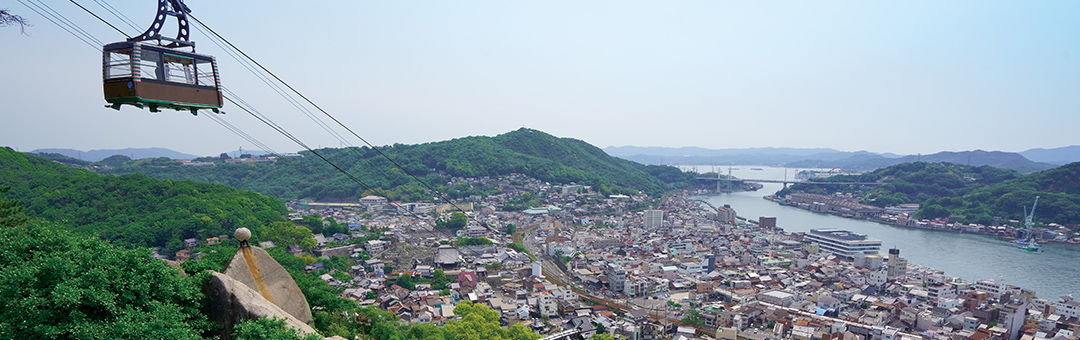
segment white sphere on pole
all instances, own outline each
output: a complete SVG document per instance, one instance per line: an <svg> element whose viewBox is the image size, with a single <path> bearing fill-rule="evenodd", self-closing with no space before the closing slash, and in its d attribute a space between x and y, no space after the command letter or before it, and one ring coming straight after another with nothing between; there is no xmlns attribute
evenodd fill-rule
<svg viewBox="0 0 1080 340"><path fill-rule="evenodd" d="M251 236L251 231L245 227L241 227L236 230L234 234L235 239L242 242L249 240Z"/></svg>

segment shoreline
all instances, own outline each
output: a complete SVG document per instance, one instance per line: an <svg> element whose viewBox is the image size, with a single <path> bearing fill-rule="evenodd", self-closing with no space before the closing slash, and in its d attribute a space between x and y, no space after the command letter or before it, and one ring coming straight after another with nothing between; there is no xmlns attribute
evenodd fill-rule
<svg viewBox="0 0 1080 340"><path fill-rule="evenodd" d="M862 220L893 226L909 229L911 229L946 232L961 234L970 234L987 236L991 236L1002 240L1015 241L1017 237L1008 235L1004 235L996 233L978 232L965 232L961 229L949 228L922 227L893 222L876 218L860 218L852 216L846 216L842 214L827 213L817 212L807 209L796 204L786 204L779 198L774 195L767 195L762 197L763 199L785 206L793 207L815 213L830 215L849 219ZM1080 243L1064 241L1050 240L1040 240L1039 244L1057 244L1073 246L1080 246Z"/></svg>

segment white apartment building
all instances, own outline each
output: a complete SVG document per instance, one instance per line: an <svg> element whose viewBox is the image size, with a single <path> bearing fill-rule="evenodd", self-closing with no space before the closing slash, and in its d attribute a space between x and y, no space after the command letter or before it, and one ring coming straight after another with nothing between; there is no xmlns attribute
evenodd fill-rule
<svg viewBox="0 0 1080 340"><path fill-rule="evenodd" d="M631 276L624 281L623 292L629 296L633 297L644 296L648 294L648 281L640 277L635 276Z"/></svg>
<svg viewBox="0 0 1080 340"><path fill-rule="evenodd" d="M370 253L375 253L380 252L387 249L389 243L385 241L379 240L368 240L365 245L365 249Z"/></svg>
<svg viewBox="0 0 1080 340"><path fill-rule="evenodd" d="M955 298L956 294L955 290L953 286L942 283L935 283L927 286L928 296L932 299L948 299Z"/></svg>
<svg viewBox="0 0 1080 340"><path fill-rule="evenodd" d="M704 267L702 263L696 262L683 262L678 265L678 271L682 274L688 275L700 272L702 271Z"/></svg>
<svg viewBox="0 0 1080 340"><path fill-rule="evenodd" d="M609 285L608 289L612 291L619 292L623 292L624 287L626 279L626 272L624 268L620 265L613 263L608 263L605 269L609 281Z"/></svg>
<svg viewBox="0 0 1080 340"><path fill-rule="evenodd" d="M570 289L562 287L556 287L550 291L556 299L560 299L568 301L576 301L579 299L579 295L574 292Z"/></svg>
<svg viewBox="0 0 1080 340"><path fill-rule="evenodd" d="M557 303L555 299L551 294L545 293L541 293L537 299L537 304L538 310L542 316L546 316L550 317L558 315L558 307Z"/></svg>
<svg viewBox="0 0 1080 340"><path fill-rule="evenodd" d="M975 287L975 291L985 292L990 294L994 297L1000 297L1003 292L1005 292L1006 286L1002 278L997 279L990 279L980 280L976 282Z"/></svg>
<svg viewBox="0 0 1080 340"><path fill-rule="evenodd" d="M736 211L728 206L727 206L717 208L717 221L730 224L735 223L737 219Z"/></svg>
<svg viewBox="0 0 1080 340"><path fill-rule="evenodd" d="M547 244L547 256L555 256L556 254L560 254L564 256L569 256L575 253L576 251L574 244L571 242L552 242Z"/></svg>
<svg viewBox="0 0 1080 340"><path fill-rule="evenodd" d="M1055 314L1057 314L1066 317L1073 317L1080 318L1080 302L1073 299L1072 295L1067 295L1061 297L1055 304Z"/></svg>
<svg viewBox="0 0 1080 340"><path fill-rule="evenodd" d="M663 223L663 218L664 210L655 210L651 209L644 212L644 228L657 228L662 227Z"/></svg>
<svg viewBox="0 0 1080 340"><path fill-rule="evenodd" d="M882 243L880 240L870 239L864 234L838 229L829 228L825 229L812 229L809 233L805 234L804 241L818 244L820 248L820 252L824 254L829 253L849 259L853 259L856 254L877 254L880 249Z"/></svg>
<svg viewBox="0 0 1080 340"><path fill-rule="evenodd" d="M868 273L867 278L867 284L875 286L884 286L887 282L887 272L883 270L878 270L880 271L875 271Z"/></svg>

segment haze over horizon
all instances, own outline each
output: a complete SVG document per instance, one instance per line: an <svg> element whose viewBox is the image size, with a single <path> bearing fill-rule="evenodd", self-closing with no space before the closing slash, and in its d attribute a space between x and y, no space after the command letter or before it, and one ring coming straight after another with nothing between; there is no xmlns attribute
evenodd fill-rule
<svg viewBox="0 0 1080 340"><path fill-rule="evenodd" d="M1009 2L810 3L788 2L779 6L725 2L648 3L644 2L438 3L320 2L298 7L247 1L219 2L187 0L193 14L375 145L424 143L476 135L494 136L523 126L601 146L701 147L711 149L770 147L817 148L902 154L976 150L1016 152L1078 144L1073 131L1080 121L1080 38L1080 1ZM119 112L102 107L100 47L88 46L28 8L12 5L7 8L34 23L23 37L16 26L0 29L0 35L9 51L0 58L10 68L2 88L8 114L0 129L0 143L24 151L43 148L102 149L161 147L201 156L256 147L206 118L169 110L156 115L126 106ZM342 144L265 86L196 27L192 36L200 52L218 57L223 84L312 147L338 146ZM293 152L301 148L228 103L223 118L279 152ZM110 1L139 27L127 27L96 3L83 4L131 35L145 30L154 14L153 1ZM50 6L105 43L125 38L68 2ZM164 31L174 33L176 23L169 21ZM355 146L363 143L350 136L346 140Z"/></svg>

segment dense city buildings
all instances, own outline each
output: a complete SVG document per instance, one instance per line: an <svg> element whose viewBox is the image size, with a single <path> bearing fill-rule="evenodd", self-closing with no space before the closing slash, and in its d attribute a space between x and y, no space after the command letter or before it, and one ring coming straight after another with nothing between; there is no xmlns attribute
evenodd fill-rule
<svg viewBox="0 0 1080 340"><path fill-rule="evenodd" d="M464 301L483 304L496 311L503 326L519 323L541 334L555 338L579 338L604 333L623 339L803 339L810 340L857 339L1018 340L1075 339L1080 329L1080 303L1067 296L1048 300L996 277L969 282L933 269L909 264L895 247L880 255L881 242L863 234L825 227L805 232L787 232L774 217L759 217L756 222L735 216L734 207L705 205L688 193L670 194L661 199L645 195L601 197L582 186L556 186L519 176L508 178L452 178L450 183L497 186L502 192L449 205L414 203L438 214L412 214L399 203L368 197L354 206L324 206L303 202L288 203L298 216L313 215L348 226L353 235L367 235L364 242L344 250L332 247L349 241L349 235L325 238L322 254L343 252L357 262L346 281L341 276L323 275L325 280L362 305L386 309L407 322L440 324L454 318L452 305ZM466 226L453 230L436 228L436 219L446 218L460 207L469 218ZM543 199L538 205L519 211L506 211L500 207L526 194ZM458 244L466 239L490 239L491 244ZM402 276L419 283L412 288L402 286ZM865 213L852 205L851 214ZM436 284L435 277L452 278Z"/></svg>

